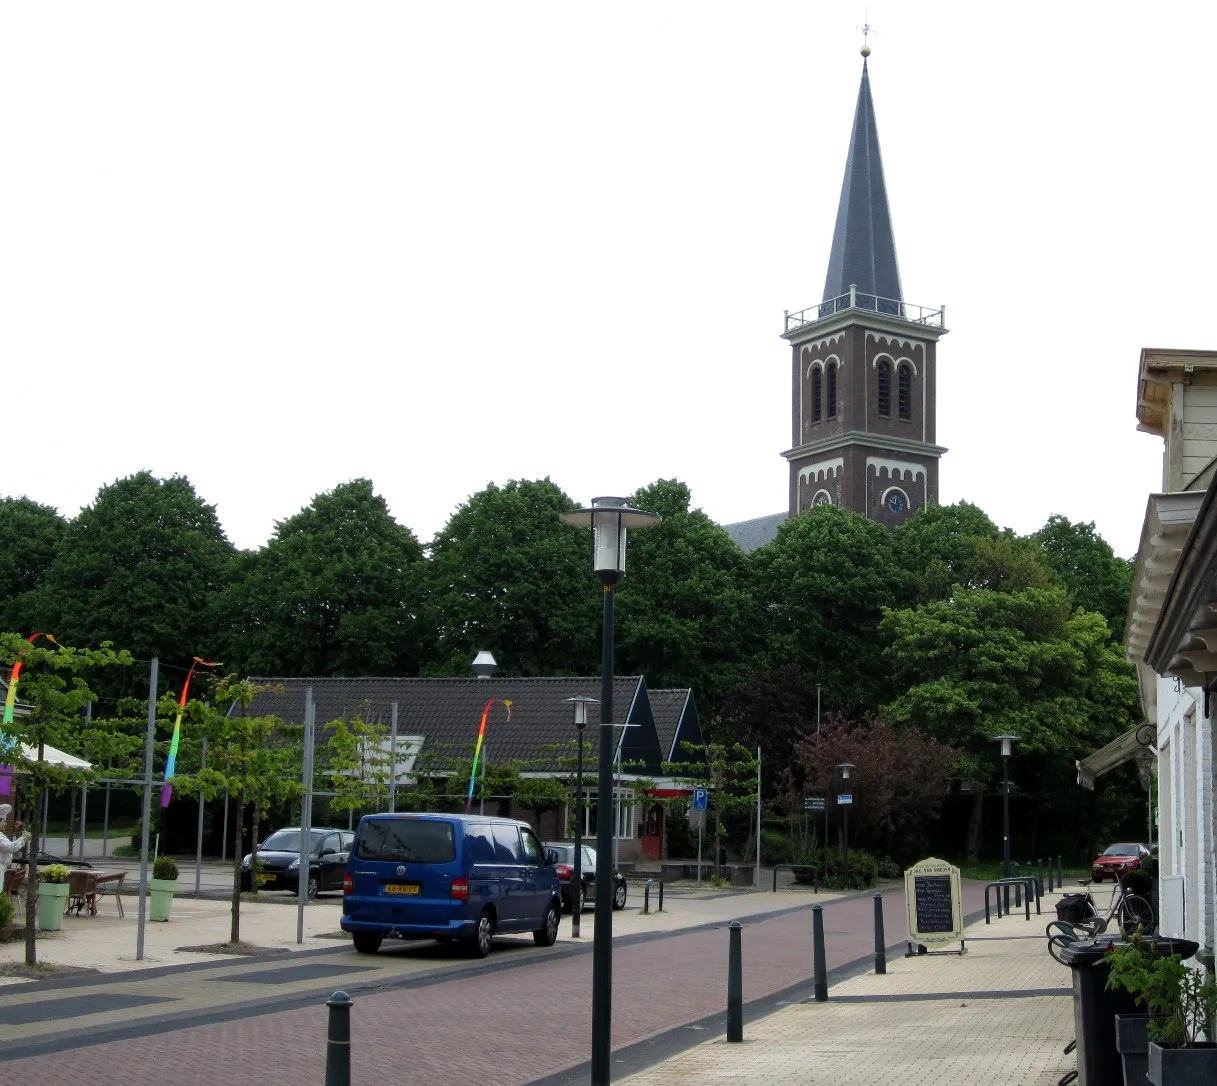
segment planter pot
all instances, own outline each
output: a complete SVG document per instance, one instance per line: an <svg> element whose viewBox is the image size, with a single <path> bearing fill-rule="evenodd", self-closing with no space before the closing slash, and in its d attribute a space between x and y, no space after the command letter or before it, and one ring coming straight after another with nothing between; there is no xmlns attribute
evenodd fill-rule
<svg viewBox="0 0 1217 1086"><path fill-rule="evenodd" d="M1123 1062L1124 1086L1145 1086L1149 1081L1147 1077L1148 1061L1148 1042L1147 1031L1148 1015L1115 1015L1116 1032L1116 1045Z"/></svg>
<svg viewBox="0 0 1217 1086"><path fill-rule="evenodd" d="M168 922L170 915L172 902L176 886L176 880L165 880L153 878L149 880L150 903L149 908L149 921Z"/></svg>
<svg viewBox="0 0 1217 1086"><path fill-rule="evenodd" d="M1191 1048L1164 1048L1153 1042L1148 1043L1148 1080L1156 1086L1208 1086L1217 1081L1217 1043L1204 1043Z"/></svg>
<svg viewBox="0 0 1217 1086"><path fill-rule="evenodd" d="M70 887L69 883L39 883L37 892L38 902L38 921L39 931L56 931L60 930L67 903Z"/></svg>

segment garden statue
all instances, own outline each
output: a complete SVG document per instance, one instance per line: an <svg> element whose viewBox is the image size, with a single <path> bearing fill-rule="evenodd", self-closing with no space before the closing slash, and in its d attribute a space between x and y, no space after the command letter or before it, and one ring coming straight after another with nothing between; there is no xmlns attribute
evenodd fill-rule
<svg viewBox="0 0 1217 1086"><path fill-rule="evenodd" d="M15 822L15 831L20 835L12 840L0 829L0 886L3 886L5 873L12 862L14 854L26 850L31 837L28 831L23 831L21 822ZM12 808L10 804L0 804L0 828L5 825Z"/></svg>

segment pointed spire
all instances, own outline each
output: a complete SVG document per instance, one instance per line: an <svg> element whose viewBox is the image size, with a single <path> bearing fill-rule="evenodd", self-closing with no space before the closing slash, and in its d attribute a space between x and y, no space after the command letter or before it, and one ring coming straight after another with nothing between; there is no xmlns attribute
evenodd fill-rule
<svg viewBox="0 0 1217 1086"><path fill-rule="evenodd" d="M847 294L852 283L859 292L902 301L895 245L884 179L866 58L871 49L863 46L864 63L823 296L825 300Z"/></svg>

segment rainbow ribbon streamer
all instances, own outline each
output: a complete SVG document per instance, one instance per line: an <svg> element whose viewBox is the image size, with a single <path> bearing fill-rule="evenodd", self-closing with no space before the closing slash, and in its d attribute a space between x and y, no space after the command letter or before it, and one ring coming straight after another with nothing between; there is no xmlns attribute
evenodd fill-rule
<svg viewBox="0 0 1217 1086"><path fill-rule="evenodd" d="M165 771L165 782L162 788L160 806L163 810L168 807L172 794L172 786L169 780L174 776L176 758L180 743L181 725L191 679L197 666L216 667L218 662L209 662L195 656L183 686L179 701L179 707L174 726Z"/></svg>
<svg viewBox="0 0 1217 1086"><path fill-rule="evenodd" d="M23 659L19 657L13 664L8 682L6 695L2 717L0 721L3 725L12 725L14 721L17 689L21 672L23 667ZM15 741L6 738L2 729L0 729L0 753L5 753L16 745ZM39 637L46 637L52 644L59 645L52 634L34 633L25 639L32 645Z"/></svg>
<svg viewBox="0 0 1217 1086"><path fill-rule="evenodd" d="M480 758L482 750L490 712L497 699L491 698L484 707L481 716L468 790L465 814L470 812ZM507 710L507 722L510 723L512 702L504 699L503 703Z"/></svg>

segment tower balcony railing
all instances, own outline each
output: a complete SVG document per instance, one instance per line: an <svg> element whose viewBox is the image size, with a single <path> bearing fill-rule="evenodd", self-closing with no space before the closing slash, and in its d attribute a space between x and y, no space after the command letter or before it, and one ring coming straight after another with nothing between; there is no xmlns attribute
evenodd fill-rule
<svg viewBox="0 0 1217 1086"><path fill-rule="evenodd" d="M838 313L853 309L887 315L911 322L937 328L945 328L945 306L934 309L859 291L852 285L848 293L829 299L798 312L785 311L785 329L786 334L800 327L818 322Z"/></svg>

